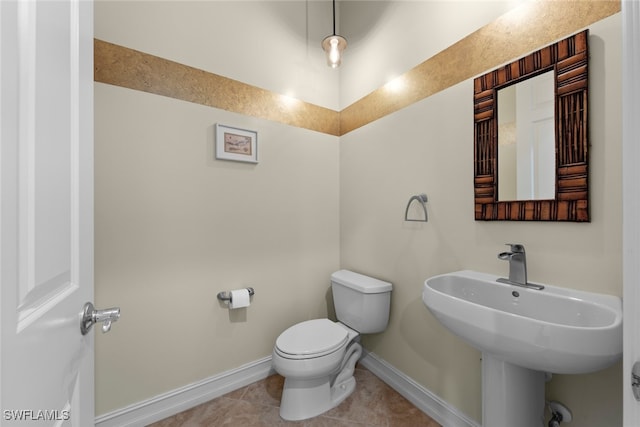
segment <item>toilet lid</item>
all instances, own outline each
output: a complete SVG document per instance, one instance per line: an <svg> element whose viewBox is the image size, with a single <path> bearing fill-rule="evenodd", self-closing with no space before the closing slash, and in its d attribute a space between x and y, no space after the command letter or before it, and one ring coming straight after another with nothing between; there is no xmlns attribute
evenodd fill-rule
<svg viewBox="0 0 640 427"><path fill-rule="evenodd" d="M276 340L276 346L279 351L287 355L296 356L319 357L331 353L347 343L348 339L348 332L342 327L328 319L315 319L296 324L283 332Z"/></svg>

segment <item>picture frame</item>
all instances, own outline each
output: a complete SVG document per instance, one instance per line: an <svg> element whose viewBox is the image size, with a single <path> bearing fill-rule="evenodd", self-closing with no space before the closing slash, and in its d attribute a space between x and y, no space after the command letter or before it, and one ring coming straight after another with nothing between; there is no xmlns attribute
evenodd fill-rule
<svg viewBox="0 0 640 427"><path fill-rule="evenodd" d="M216 159L242 162L258 164L258 136L256 131L237 128L220 124L216 124Z"/></svg>

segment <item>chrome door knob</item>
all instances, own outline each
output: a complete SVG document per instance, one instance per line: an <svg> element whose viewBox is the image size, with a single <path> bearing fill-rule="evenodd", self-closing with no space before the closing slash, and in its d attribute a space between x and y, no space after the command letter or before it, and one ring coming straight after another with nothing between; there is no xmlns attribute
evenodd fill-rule
<svg viewBox="0 0 640 427"><path fill-rule="evenodd" d="M86 335L95 323L102 322L102 332L104 333L108 332L111 328L112 323L118 320L120 316L120 307L109 308L104 310L96 310L91 302L87 302L84 306L83 311L83 316L81 322L81 331L82 335Z"/></svg>

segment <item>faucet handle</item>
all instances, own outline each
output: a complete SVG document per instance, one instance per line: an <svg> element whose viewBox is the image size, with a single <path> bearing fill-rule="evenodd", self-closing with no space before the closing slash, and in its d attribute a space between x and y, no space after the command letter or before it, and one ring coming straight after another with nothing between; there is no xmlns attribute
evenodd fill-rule
<svg viewBox="0 0 640 427"><path fill-rule="evenodd" d="M506 243L507 246L511 246L510 247L511 252L516 253L525 253L525 249L523 245L522 244Z"/></svg>

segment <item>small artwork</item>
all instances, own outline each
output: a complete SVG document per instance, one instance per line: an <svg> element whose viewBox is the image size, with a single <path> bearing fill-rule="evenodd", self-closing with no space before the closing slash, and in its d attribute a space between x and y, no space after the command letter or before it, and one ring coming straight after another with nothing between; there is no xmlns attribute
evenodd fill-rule
<svg viewBox="0 0 640 427"><path fill-rule="evenodd" d="M243 129L235 128L219 124L216 124L216 159L239 161L253 163L258 163L257 150L257 132Z"/></svg>

